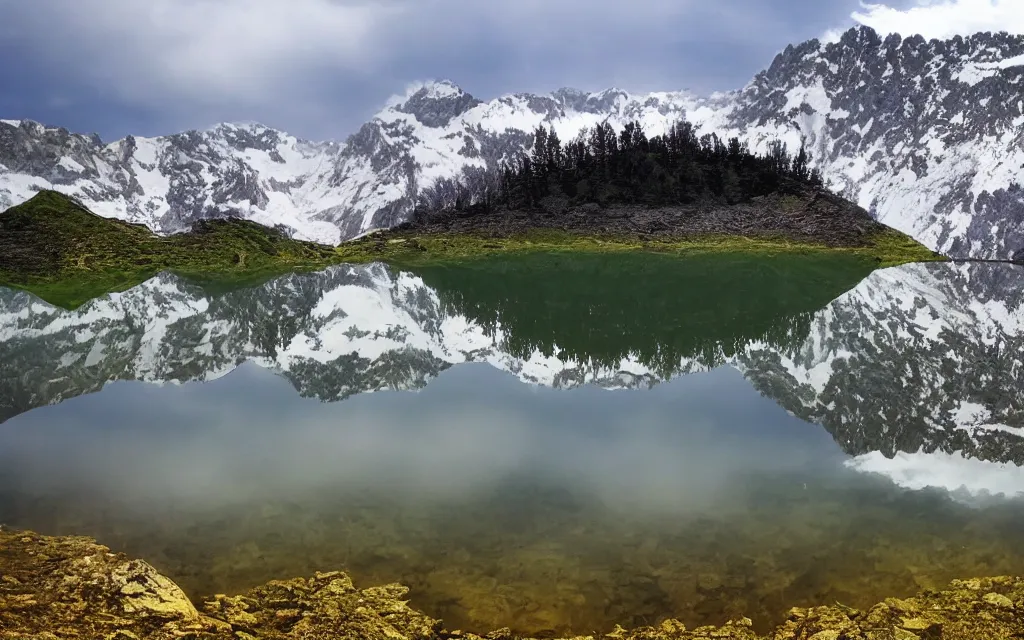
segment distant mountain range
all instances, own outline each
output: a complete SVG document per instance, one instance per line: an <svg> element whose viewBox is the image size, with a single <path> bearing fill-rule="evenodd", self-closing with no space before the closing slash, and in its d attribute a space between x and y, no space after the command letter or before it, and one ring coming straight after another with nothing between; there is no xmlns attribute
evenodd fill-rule
<svg viewBox="0 0 1024 640"><path fill-rule="evenodd" d="M743 89L704 98L677 91L635 95L614 89L592 94L564 88L549 95L514 94L483 102L449 82L426 83L390 100L380 112L344 142L308 142L260 125L225 125L156 138L129 137L112 143L27 121L0 121L0 209L22 202L42 187L77 195L94 212L145 224L162 234L186 230L197 219L235 214L282 228L297 237L333 243L406 220L418 194L459 176L470 179L531 146L533 127L551 124L562 139L572 138L583 128L605 120L618 127L637 119L650 134L662 133L670 123L685 117L705 132L738 137L762 152L770 141L779 138L795 149L805 137L817 166L834 188L872 212L876 218L949 255L994 258L1024 257L1024 191L1015 179L1024 164L1024 37L986 33L943 41L881 36L869 28L857 27L832 44L813 40L787 48Z"/></svg>
<svg viewBox="0 0 1024 640"><path fill-rule="evenodd" d="M286 376L302 395L332 401L379 389L418 389L448 367L461 362L487 362L529 383L565 388L591 383L609 388L646 387L680 375L728 364L741 370L755 388L801 418L823 425L849 455L945 452L974 459L1024 464L1024 269L1007 265L934 263L879 270L820 310L775 316L746 336L694 335L688 355L676 353L672 368L649 366L643 352L659 350L613 326L586 339L611 357L589 357L584 349L571 350L522 339L532 317L515 319L515 308L497 309L484 295L460 300L427 284L423 277L377 264L335 267L323 272L282 277L255 288L215 296L166 273L128 291L95 299L73 311L53 307L23 292L0 288L0 421L30 409L101 389L110 380L137 380L160 383L215 379L248 360ZM568 333L554 342L569 342Z"/></svg>

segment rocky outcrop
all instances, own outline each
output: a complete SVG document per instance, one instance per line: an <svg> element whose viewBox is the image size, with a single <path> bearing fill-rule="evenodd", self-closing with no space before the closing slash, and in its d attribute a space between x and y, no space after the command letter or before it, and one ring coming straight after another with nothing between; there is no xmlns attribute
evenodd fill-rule
<svg viewBox="0 0 1024 640"><path fill-rule="evenodd" d="M174 638L186 633L207 632L229 632L228 625L201 615L178 586L145 562L117 554L87 538L76 537L54 538L23 532L0 530L0 638L115 638L122 640L137 638Z"/></svg>
<svg viewBox="0 0 1024 640"><path fill-rule="evenodd" d="M585 234L607 234L646 238L673 238L708 235L785 238L793 241L836 246L868 246L879 236L892 230L872 219L866 210L827 191L788 181L777 192L737 204L698 204L655 208L637 205L616 205L601 207L593 203L569 207L540 207L530 210L509 210L499 209L483 212L446 211L432 214L428 221L411 222L397 227L427 234L456 234L469 233L503 237L526 234L543 228Z"/></svg>
<svg viewBox="0 0 1024 640"><path fill-rule="evenodd" d="M121 640L168 640L182 638L209 640L350 640L525 640L506 628L482 635L443 628L443 623L409 607L404 599L409 589L396 584L360 589L342 572L318 573L310 578L272 581L239 596L218 595L197 609L174 583L145 562L114 553L86 537L52 537L0 528L0 638L49 640L59 638ZM599 637L610 640L967 640L1019 638L1024 630L1024 582L1022 578L1003 577L955 581L942 591L927 591L906 600L890 598L862 612L839 604L790 610L788 620L765 636L754 633L752 620L744 618L719 627L705 627L689 630L679 621L667 620L653 626L630 630L619 627ZM596 636L579 636L574 640L594 640Z"/></svg>

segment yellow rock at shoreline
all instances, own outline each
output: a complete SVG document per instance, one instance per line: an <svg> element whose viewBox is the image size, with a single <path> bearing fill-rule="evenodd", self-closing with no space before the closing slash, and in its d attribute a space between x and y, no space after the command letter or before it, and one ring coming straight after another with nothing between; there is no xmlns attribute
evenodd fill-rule
<svg viewBox="0 0 1024 640"><path fill-rule="evenodd" d="M52 537L0 529L0 639L167 640L186 638L193 640L526 640L505 629L481 635L445 629L443 623L407 606L407 588L396 584L360 589L342 572L318 573L314 577L272 581L241 595L218 595L198 609L177 585L143 561L114 553L87 537ZM837 605L791 609L787 621L766 635L757 635L748 617L721 626L690 629L677 620L665 620L654 626L628 630L621 626L604 636L578 636L572 640L933 640L1000 640L1024 637L1024 578L1000 577L954 581L946 590L931 590L907 599L890 598L864 611Z"/></svg>

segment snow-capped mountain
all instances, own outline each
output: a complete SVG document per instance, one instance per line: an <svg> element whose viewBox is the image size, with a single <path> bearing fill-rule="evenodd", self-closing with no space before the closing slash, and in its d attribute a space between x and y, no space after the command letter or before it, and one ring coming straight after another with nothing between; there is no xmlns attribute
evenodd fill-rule
<svg viewBox="0 0 1024 640"><path fill-rule="evenodd" d="M130 379L162 384L214 380L247 360L286 376L302 395L332 401L380 389L408 390L419 388L441 371L459 362L487 362L528 382L560 387L594 383L609 387L651 385L658 378L640 364L624 361L615 367L587 366L537 352L527 358L517 358L502 351L503 334L458 314L447 313L437 293L412 274L394 271L380 263L368 265L342 265L315 274L297 274L275 279L256 288L210 297L200 288L172 275L162 274L130 290L95 299L71 312L52 306L24 292L0 288L0 422L31 408L100 390L108 381Z"/></svg>
<svg viewBox="0 0 1024 640"><path fill-rule="evenodd" d="M285 276L251 289L213 296L174 276L162 275L126 292L109 294L70 312L51 306L21 291L0 290L0 421L36 407L101 389L108 381L126 379L159 383L214 380L247 360L286 376L302 395L332 401L381 389L416 389L453 364L485 361L530 383L562 388L594 383L607 388L646 387L675 376L701 371L724 362L740 369L758 390L801 418L823 425L849 455L954 452L976 459L1024 464L1024 274L1024 269L1007 265L912 264L878 271L807 319L805 311L793 316L800 331L767 341L749 338L734 356L683 358L669 371L651 369L634 356L600 365L536 349L525 355L508 321L488 327L461 312L419 276L380 265L340 266L319 273ZM613 334L628 342L631 338L620 332L598 332L605 344ZM615 352L636 353L634 344L615 345Z"/></svg>
<svg viewBox="0 0 1024 640"><path fill-rule="evenodd" d="M333 165L345 147L332 143L313 144L258 125L222 125L205 132L192 131L160 138L130 137L105 145L96 136L88 137L26 121L0 121L0 207L12 206L31 197L38 189L51 188L76 196L96 214L142 223L163 234L187 230L196 219L238 214L270 227L280 225L298 237L335 243L342 237L337 226L316 216L329 214L332 207L345 206L342 192L324 193Z"/></svg>
<svg viewBox="0 0 1024 640"><path fill-rule="evenodd" d="M417 195L458 177L470 179L530 146L532 129L541 124L554 127L563 140L603 120L619 126L638 119L652 136L682 117L694 122L700 132L739 137L759 151L776 138L794 148L806 137L816 164L835 188L874 213L879 220L908 233L932 248L960 256L1009 258L1024 251L1024 192L1014 178L1024 164L1024 89L1024 37L989 33L943 41L881 36L862 26L829 43L813 40L789 47L743 89L705 98L678 91L635 95L614 89L592 94L564 88L549 95L512 94L484 102L448 82L425 83L389 101L381 111L343 143L311 143L259 125L227 125L158 138L131 137L112 143L28 122L0 121L0 208L24 201L40 188L53 188L76 195L97 213L140 222L163 234L187 229L198 218L230 214L289 229L297 237L334 242L403 221L410 212Z"/></svg>
<svg viewBox="0 0 1024 640"><path fill-rule="evenodd" d="M906 488L940 487L971 500L980 495L1024 495L1024 349L1024 268L976 264L909 265L877 272L817 314L808 337L802 345L780 349L769 346L749 349L734 362L756 388L804 420L822 424L851 458L845 465L857 471L879 473Z"/></svg>
<svg viewBox="0 0 1024 640"><path fill-rule="evenodd" d="M1024 465L1024 316L1024 268L1005 265L922 263L877 271L815 315L807 340L795 346L753 345L733 361L757 389L805 420L823 425L847 453L854 456L878 452L890 458L898 453L959 453L972 458Z"/></svg>
<svg viewBox="0 0 1024 640"><path fill-rule="evenodd" d="M1024 36L984 33L942 41L893 35L883 38L867 27L847 31L837 43L810 42L788 48L744 89L730 98L735 106L726 112L725 122L753 143L777 135L793 144L803 134L825 176L835 188L873 213L880 221L907 233L932 248L960 257L1008 258L1024 254L1024 196L1016 177L1024 163L1024 86Z"/></svg>

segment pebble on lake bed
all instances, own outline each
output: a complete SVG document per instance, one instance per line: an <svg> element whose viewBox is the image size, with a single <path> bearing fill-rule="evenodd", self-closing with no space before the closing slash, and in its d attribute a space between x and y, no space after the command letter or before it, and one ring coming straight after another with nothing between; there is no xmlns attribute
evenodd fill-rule
<svg viewBox="0 0 1024 640"><path fill-rule="evenodd" d="M407 588L396 584L360 589L342 572L318 573L314 577L272 581L238 596L218 595L198 609L177 585L144 561L113 553L88 537L50 537L0 528L0 639L43 638L170 640L185 637L207 640L272 639L343 640L525 640L506 628L482 636L444 629L443 623L407 606ZM619 627L607 634L589 639L626 640L995 640L1024 637L1024 578L1000 577L953 581L946 590L930 590L908 599L889 598L865 611L834 605L791 609L787 621L766 636L757 636L748 617L721 626L690 629L672 619L653 626L629 630Z"/></svg>

